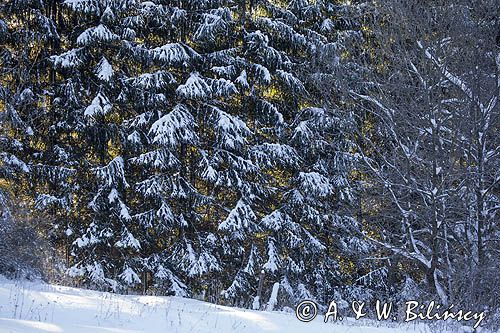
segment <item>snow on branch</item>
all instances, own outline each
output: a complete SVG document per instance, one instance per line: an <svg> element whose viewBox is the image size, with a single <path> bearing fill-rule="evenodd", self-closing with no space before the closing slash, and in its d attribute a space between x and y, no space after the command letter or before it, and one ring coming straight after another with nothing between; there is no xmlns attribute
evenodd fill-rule
<svg viewBox="0 0 500 333"><path fill-rule="evenodd" d="M119 36L115 34L104 25L100 24L99 26L86 29L85 31L78 36L77 40L77 44L81 46L86 46L98 42L109 42L114 41L119 39Z"/></svg>
<svg viewBox="0 0 500 333"><path fill-rule="evenodd" d="M253 223L255 222L257 218L255 214L249 205L248 206L242 198L237 203L235 207L229 214L227 218L219 225L218 229L223 231L234 232L242 231L246 229L251 228Z"/></svg>
<svg viewBox="0 0 500 333"><path fill-rule="evenodd" d="M153 142L171 147L175 147L182 143L189 143L193 144L199 140L194 130L196 126L195 120L186 106L182 104L177 104L171 112L158 119L152 126L149 132L149 135L154 135Z"/></svg>
<svg viewBox="0 0 500 333"><path fill-rule="evenodd" d="M118 156L115 158L105 166L92 169L96 174L104 183L108 187L112 188L116 188L116 185L120 185L125 187L129 186L125 178L124 163L122 156Z"/></svg>

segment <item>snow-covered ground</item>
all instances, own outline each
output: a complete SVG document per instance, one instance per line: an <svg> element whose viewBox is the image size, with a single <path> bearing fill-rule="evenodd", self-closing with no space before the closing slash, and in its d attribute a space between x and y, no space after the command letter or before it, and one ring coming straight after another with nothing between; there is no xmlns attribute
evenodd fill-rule
<svg viewBox="0 0 500 333"><path fill-rule="evenodd" d="M280 332L293 333L302 332L313 333L317 332L348 333L433 333L437 331L422 325L401 325L397 327L388 327L376 322L370 324L348 320L341 323L323 323L321 316L309 323L300 322L293 314L281 312L264 312L221 306L190 299L173 297L137 296L127 296L32 282L7 280L0 276L0 333L9 332L65 332L76 333L83 332L98 333L102 332L129 333L134 332L163 333L186 332L220 333L237 332Z"/></svg>

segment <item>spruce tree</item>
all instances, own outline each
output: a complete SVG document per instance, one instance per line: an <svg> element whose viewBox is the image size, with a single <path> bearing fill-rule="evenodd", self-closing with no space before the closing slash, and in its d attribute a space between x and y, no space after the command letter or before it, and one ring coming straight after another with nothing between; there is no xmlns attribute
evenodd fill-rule
<svg viewBox="0 0 500 333"><path fill-rule="evenodd" d="M81 276L91 285L115 290L120 287L137 284L140 280L134 270L141 262L136 258L141 242L134 236L135 226L131 224L131 214L127 199L128 183L126 179L127 159L126 140L121 122L128 114L128 105L120 101L120 89L127 66L118 61L125 50L125 30L123 23L129 11L133 9L134 1L120 1L92 2L75 0L65 2L60 9L71 22L81 22L63 31L65 43L60 53L50 57L51 64L58 73L58 79L55 83L55 101L52 112L61 115L55 122L61 127L59 135L64 135L65 141L71 148L67 156L72 162L76 180L71 182L75 188L73 206L77 213L74 224L66 230L71 239L71 260L69 274L74 277Z"/></svg>

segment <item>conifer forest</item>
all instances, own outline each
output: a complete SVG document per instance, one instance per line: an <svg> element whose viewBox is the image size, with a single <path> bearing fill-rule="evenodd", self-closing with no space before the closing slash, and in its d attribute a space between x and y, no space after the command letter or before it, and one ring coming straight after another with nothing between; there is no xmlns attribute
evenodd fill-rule
<svg viewBox="0 0 500 333"><path fill-rule="evenodd" d="M486 312L490 326L500 323L500 2L491 0L0 0L0 274L10 278L40 278L47 282L114 293L189 297L212 303L257 310L294 308L301 300L312 299L325 306L334 298L340 304L355 300L428 301Z"/></svg>

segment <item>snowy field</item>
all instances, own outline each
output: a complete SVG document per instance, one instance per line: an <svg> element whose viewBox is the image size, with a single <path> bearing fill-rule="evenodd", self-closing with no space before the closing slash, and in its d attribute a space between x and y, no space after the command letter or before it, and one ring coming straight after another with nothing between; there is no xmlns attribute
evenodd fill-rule
<svg viewBox="0 0 500 333"><path fill-rule="evenodd" d="M280 332L293 333L302 332L313 333L317 332L348 333L434 333L445 329L429 328L421 324L401 325L397 327L388 327L376 322L356 322L352 320L343 321L341 324L323 323L320 316L310 323L303 323L297 320L294 314L279 312L264 312L221 306L190 299L173 297L137 296L127 296L31 282L14 282L0 276L0 333L13 332L62 332L77 333L82 332L101 333L163 332L167 333L182 332L218 333L237 332Z"/></svg>

